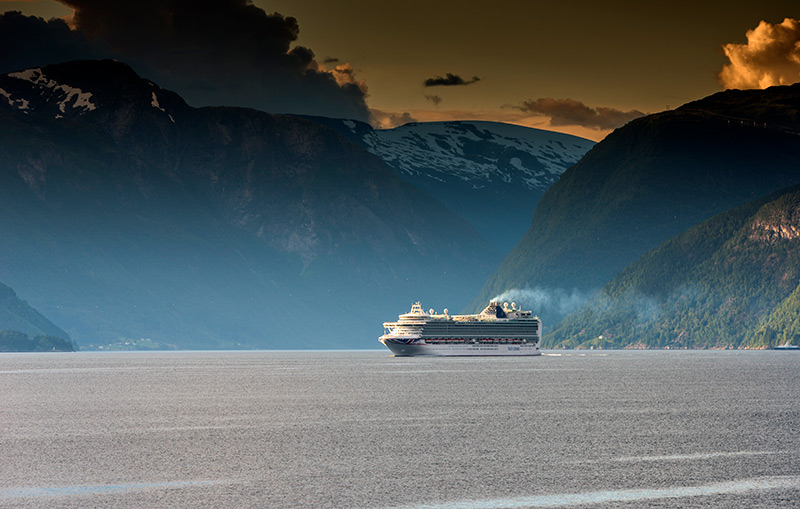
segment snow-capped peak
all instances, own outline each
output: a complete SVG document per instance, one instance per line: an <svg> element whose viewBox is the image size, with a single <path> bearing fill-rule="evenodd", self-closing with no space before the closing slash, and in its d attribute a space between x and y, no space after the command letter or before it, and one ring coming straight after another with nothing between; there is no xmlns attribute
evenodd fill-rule
<svg viewBox="0 0 800 509"><path fill-rule="evenodd" d="M502 250L510 250L528 229L537 202L548 188L560 178L561 174L595 145L593 141L561 133L502 123L481 121L462 121L411 123L390 130L374 130L368 124L351 120L315 118L320 122L331 127L379 157L400 177L433 196L451 210L476 227L480 233Z"/></svg>
<svg viewBox="0 0 800 509"><path fill-rule="evenodd" d="M13 99L11 94L4 89L0 88L0 95L6 98L10 106L15 107L21 110L27 110L29 106L29 101L23 98L17 99Z"/></svg>
<svg viewBox="0 0 800 509"><path fill-rule="evenodd" d="M429 178L440 180L454 177L466 181L510 182L515 180L532 189L546 189L570 166L576 162L594 145L593 141L565 134L502 123L475 121L412 123L393 129L373 131L364 136L363 142L369 151L377 155L396 169L409 175L425 175Z"/></svg>
<svg viewBox="0 0 800 509"><path fill-rule="evenodd" d="M56 100L60 113L66 113L67 106L73 109L80 109L83 113L95 110L96 106L92 101L92 93L88 92L84 92L79 88L72 87L47 78L40 68L34 68L8 74L9 77L29 82L39 91L40 95L47 101Z"/></svg>
<svg viewBox="0 0 800 509"><path fill-rule="evenodd" d="M43 82L47 87L48 80L44 76L40 68L35 68L7 74L8 76L14 78L30 82L34 84L39 84Z"/></svg>

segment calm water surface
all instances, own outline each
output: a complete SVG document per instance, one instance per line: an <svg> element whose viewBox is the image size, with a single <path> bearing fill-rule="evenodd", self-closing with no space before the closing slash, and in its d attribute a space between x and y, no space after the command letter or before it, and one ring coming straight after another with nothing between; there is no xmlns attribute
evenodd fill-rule
<svg viewBox="0 0 800 509"><path fill-rule="evenodd" d="M800 352L567 352L535 358L396 358L377 352L285 352L0 354L0 507L313 507L426 508L619 507L797 507L800 503Z"/></svg>

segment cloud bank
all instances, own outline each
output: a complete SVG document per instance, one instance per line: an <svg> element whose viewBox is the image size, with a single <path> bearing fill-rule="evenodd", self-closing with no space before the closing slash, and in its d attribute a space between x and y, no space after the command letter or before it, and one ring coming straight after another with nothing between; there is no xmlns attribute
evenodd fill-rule
<svg viewBox="0 0 800 509"><path fill-rule="evenodd" d="M800 81L800 21L786 17L781 24L771 24L762 20L755 29L746 31L747 44L723 44L723 51L731 63L724 65L718 76L720 84L726 89L761 89L777 85L788 85Z"/></svg>
<svg viewBox="0 0 800 509"><path fill-rule="evenodd" d="M473 84L481 80L478 76L474 76L469 80L464 80L461 76L447 72L445 77L437 76L426 79L423 83L424 87L445 86L461 86Z"/></svg>
<svg viewBox="0 0 800 509"><path fill-rule="evenodd" d="M108 0L58 0L75 10L71 20L75 29L71 31L64 21L22 16L18 13L5 13L0 20L0 41L4 42L0 56L0 71L5 72L73 59L108 57L128 62L142 75L179 93L192 105L227 105L251 107L271 112L309 114L369 120L369 112L366 102L366 84L355 80L350 64L340 64L330 71L318 64L312 49L294 45L300 32L297 19L276 13L268 14L248 0L139 0L135 2Z"/></svg>
<svg viewBox="0 0 800 509"><path fill-rule="evenodd" d="M107 57L110 50L99 41L94 44L90 43L83 33L71 29L65 21L60 19L45 20L41 18L23 15L20 11L8 11L0 15L0 74L32 67L38 67L46 64L79 59Z"/></svg>
<svg viewBox="0 0 800 509"><path fill-rule="evenodd" d="M373 109L371 111L371 122L374 127L378 129L390 129L410 123L417 122L417 119L408 112L389 112Z"/></svg>
<svg viewBox="0 0 800 509"><path fill-rule="evenodd" d="M618 128L633 119L646 115L638 110L623 111L608 107L590 107L579 101L571 99L538 98L540 99L524 101L520 104L511 106L511 108L516 109L533 116L541 116L548 117L551 126L580 126L597 130L606 130Z"/></svg>

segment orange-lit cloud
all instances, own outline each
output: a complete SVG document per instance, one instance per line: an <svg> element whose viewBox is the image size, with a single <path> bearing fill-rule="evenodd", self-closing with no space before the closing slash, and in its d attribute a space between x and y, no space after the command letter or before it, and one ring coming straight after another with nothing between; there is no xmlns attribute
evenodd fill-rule
<svg viewBox="0 0 800 509"><path fill-rule="evenodd" d="M776 85L788 85L800 81L800 21L786 17L781 24L771 24L762 20L756 28L746 32L747 44L738 44L732 43L723 45L723 50L730 63L724 66L718 76L721 85L726 89L761 89Z"/></svg>
<svg viewBox="0 0 800 509"><path fill-rule="evenodd" d="M357 80L355 76L355 70L349 62L337 65L332 69L327 71L334 76L338 85L341 87L350 84L356 85L364 94L365 98L367 95L368 88L365 80ZM319 66L321 70L326 71L324 66Z"/></svg>
<svg viewBox="0 0 800 509"><path fill-rule="evenodd" d="M371 115L370 122L375 129L389 129L413 122L418 120L408 112L396 113L398 112L388 112L372 108L370 111Z"/></svg>
<svg viewBox="0 0 800 509"><path fill-rule="evenodd" d="M533 116L509 109L497 110L438 110L416 109L400 113L371 109L372 115L371 123L375 129L387 129L394 128L409 122L433 122L470 120L499 122L565 133L596 141L600 141L611 132L611 129L600 130L577 126L555 126L550 123L549 119L541 116Z"/></svg>
<svg viewBox="0 0 800 509"><path fill-rule="evenodd" d="M608 130L617 128L634 119L646 114L638 110L623 111L618 109L607 107L590 107L579 101L571 99L538 98L540 99L524 101L520 104L509 106L531 116L540 116L547 117L551 126L580 126L591 129L602 130Z"/></svg>
<svg viewBox="0 0 800 509"><path fill-rule="evenodd" d="M523 115L513 112L485 110L429 110L411 110L410 113L417 121L424 122L448 121L463 120L479 120L500 122L517 124Z"/></svg>

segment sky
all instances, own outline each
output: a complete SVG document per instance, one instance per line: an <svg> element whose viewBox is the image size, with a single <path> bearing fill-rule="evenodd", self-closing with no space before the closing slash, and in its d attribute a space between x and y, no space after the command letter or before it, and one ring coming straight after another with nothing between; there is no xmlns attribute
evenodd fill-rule
<svg viewBox="0 0 800 509"><path fill-rule="evenodd" d="M0 0L0 12L21 10L22 16L0 18L0 73L61 59L110 56L130 63L139 74L183 95L191 105L221 104L254 107L276 113L295 113L354 118L370 122L377 127L390 127L410 121L453 120L494 120L554 130L598 140L635 117L672 108L728 88L757 88L800 81L800 17L800 3L795 0L730 1L516 1L496 0L491 2L410 0L400 2L305 0L139 0L133 3L110 0L37 0L22 2ZM37 25L29 16L43 17Z"/></svg>

